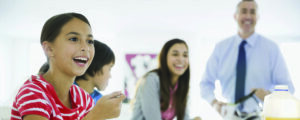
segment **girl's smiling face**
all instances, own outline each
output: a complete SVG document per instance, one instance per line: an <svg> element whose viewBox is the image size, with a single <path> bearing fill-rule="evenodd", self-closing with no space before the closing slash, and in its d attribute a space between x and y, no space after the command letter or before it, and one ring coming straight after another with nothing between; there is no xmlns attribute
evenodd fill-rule
<svg viewBox="0 0 300 120"><path fill-rule="evenodd" d="M187 48L185 44L181 43L175 43L170 49L167 54L167 64L169 69L172 76L177 77L181 76L187 69L189 65L188 49Z"/></svg>
<svg viewBox="0 0 300 120"><path fill-rule="evenodd" d="M73 18L63 26L59 34L56 38L53 43L48 43L49 47L47 48L46 52L52 64L53 69L63 72L71 76L79 76L83 74L91 63L94 56L94 49L92 32L90 26L86 23L77 18Z"/></svg>

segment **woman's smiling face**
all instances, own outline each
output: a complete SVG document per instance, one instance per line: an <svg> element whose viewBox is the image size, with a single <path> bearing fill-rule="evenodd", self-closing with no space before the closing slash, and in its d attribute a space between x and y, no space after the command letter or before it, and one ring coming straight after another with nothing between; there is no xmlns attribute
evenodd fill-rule
<svg viewBox="0 0 300 120"><path fill-rule="evenodd" d="M170 49L167 54L167 65L169 69L172 76L174 76L178 77L182 75L187 69L189 65L189 59L187 46L183 43L175 43Z"/></svg>

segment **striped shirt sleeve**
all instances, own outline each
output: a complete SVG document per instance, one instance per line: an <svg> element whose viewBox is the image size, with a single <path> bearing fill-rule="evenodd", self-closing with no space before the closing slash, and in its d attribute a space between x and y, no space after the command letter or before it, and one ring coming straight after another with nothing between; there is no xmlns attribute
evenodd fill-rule
<svg viewBox="0 0 300 120"><path fill-rule="evenodd" d="M16 100L13 106L13 109L16 109L19 113L20 117L31 114L34 115L39 115L47 118L50 119L51 109L50 101L48 101L44 91L37 85L33 83L29 83L27 84L26 84L21 88L16 97Z"/></svg>

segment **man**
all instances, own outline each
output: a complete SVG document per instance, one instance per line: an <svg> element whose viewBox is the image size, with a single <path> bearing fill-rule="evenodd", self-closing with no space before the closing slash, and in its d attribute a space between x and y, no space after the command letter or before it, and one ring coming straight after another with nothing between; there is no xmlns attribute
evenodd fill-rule
<svg viewBox="0 0 300 120"><path fill-rule="evenodd" d="M238 3L234 17L238 25L238 34L220 42L216 45L213 53L207 63L206 71L200 84L201 92L202 97L210 103L220 114L222 107L227 106L227 102L232 103L234 103L255 90L253 100L248 100L242 103L238 108L241 111L248 113L254 112L258 106L258 102L263 103L264 97L270 93L275 85L280 84L288 85L290 92L293 94L294 88L282 55L277 45L273 42L255 32L255 27L257 19L257 3L253 0L244 0ZM220 80L222 91L222 96L229 101L226 102L217 100L214 95L215 83L216 80Z"/></svg>

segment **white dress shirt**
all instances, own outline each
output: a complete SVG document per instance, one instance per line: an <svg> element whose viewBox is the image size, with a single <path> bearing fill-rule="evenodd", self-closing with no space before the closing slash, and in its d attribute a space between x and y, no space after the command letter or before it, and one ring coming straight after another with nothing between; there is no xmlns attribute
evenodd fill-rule
<svg viewBox="0 0 300 120"><path fill-rule="evenodd" d="M246 52L246 68L245 91L245 95L249 94L253 88L263 88L266 90L272 91L272 90L275 85L282 84L288 85L290 93L294 93L294 87L291 80L285 63L282 55L279 48L275 43L264 37L256 33L255 33L246 39L247 43L244 47ZM214 91L215 87L215 81L220 80L222 92L223 97L227 99L229 103L234 103L235 94L236 74L236 66L238 54L239 46L243 39L239 35L235 35L218 43L215 48L207 63L206 69L202 80L200 84L201 93L202 97L210 103L215 99ZM244 111L253 111L257 105L256 103L247 101L244 105Z"/></svg>

